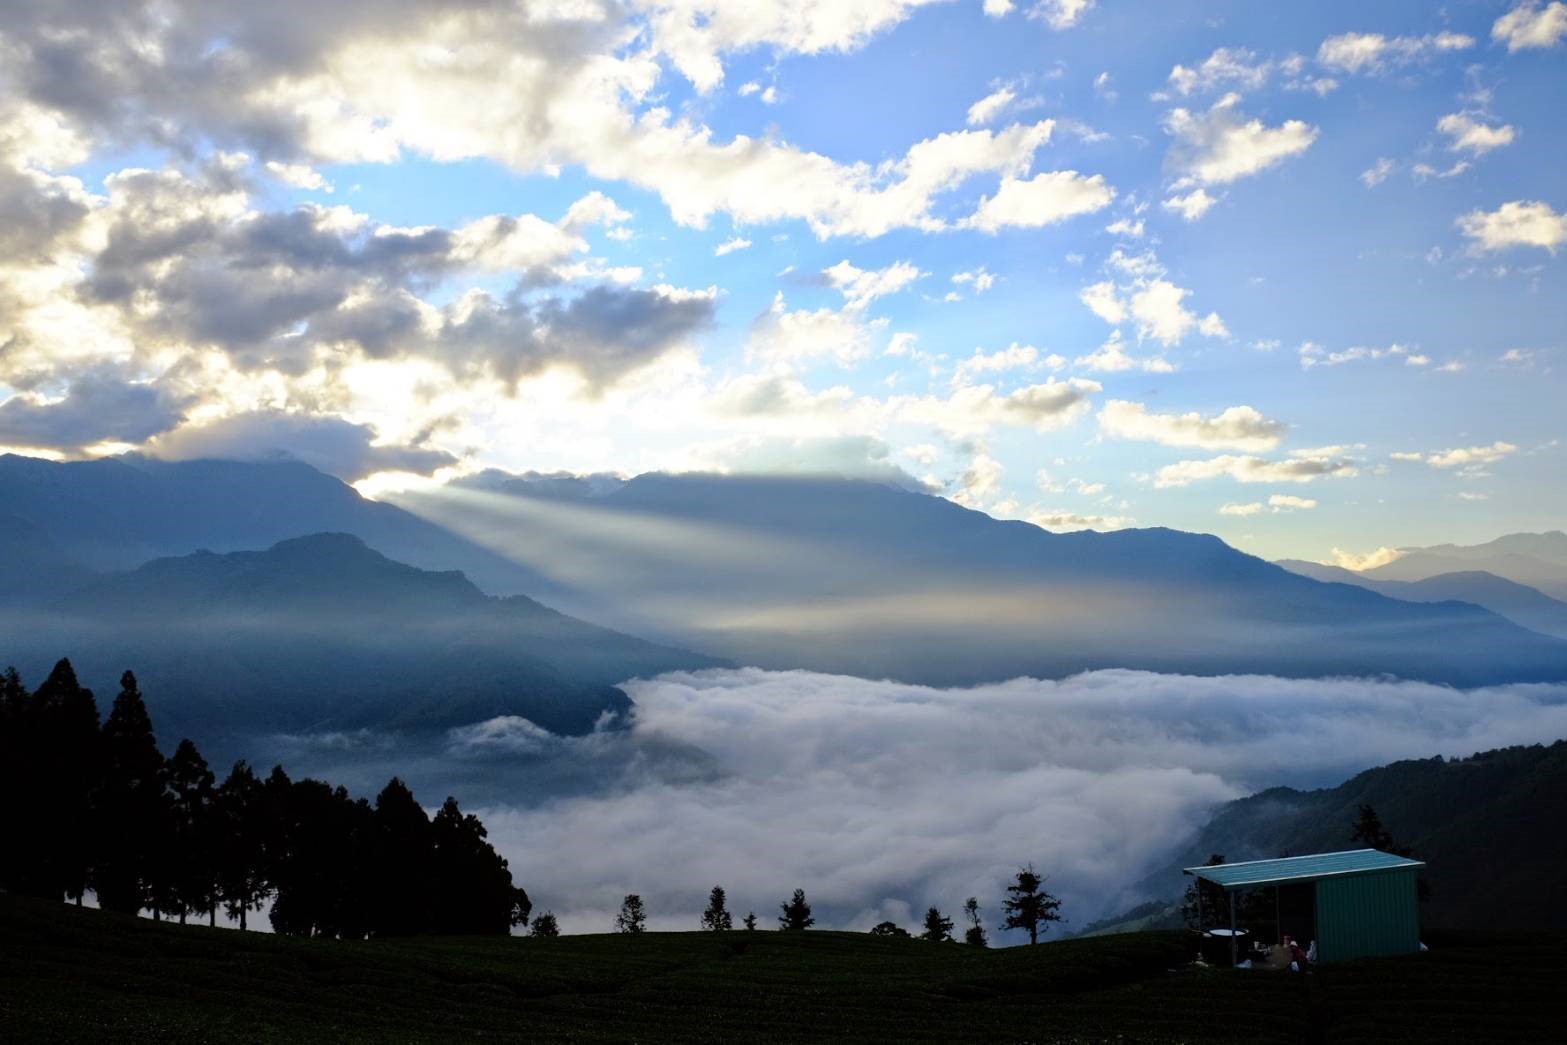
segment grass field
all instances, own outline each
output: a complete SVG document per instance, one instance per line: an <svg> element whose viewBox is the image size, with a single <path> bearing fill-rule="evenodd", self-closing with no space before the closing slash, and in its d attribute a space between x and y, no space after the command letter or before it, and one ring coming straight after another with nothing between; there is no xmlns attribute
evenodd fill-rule
<svg viewBox="0 0 1567 1045"><path fill-rule="evenodd" d="M1561 1041L1567 956L1547 937L1437 937L1429 954L1346 964L1305 976L1189 968L1183 935L1157 932L992 950L828 932L696 933L342 943L165 924L0 896L0 1039L9 1042L446 1041L450 1040L784 1042L804 1041L1053 1042L1146 1041Z"/></svg>

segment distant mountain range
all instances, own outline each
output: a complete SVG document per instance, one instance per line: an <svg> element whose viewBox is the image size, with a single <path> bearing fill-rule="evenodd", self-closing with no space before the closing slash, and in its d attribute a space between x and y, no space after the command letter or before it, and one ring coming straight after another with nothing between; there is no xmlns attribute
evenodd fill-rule
<svg viewBox="0 0 1567 1045"><path fill-rule="evenodd" d="M487 472L437 490L397 495L394 502L550 577L553 604L590 619L763 667L813 669L937 684L967 684L1022 675L1057 677L1092 668L1121 667L1203 674L1254 672L1293 676L1382 673L1467 685L1506 680L1567 678L1567 646L1465 603L1410 604L1344 585L1315 583L1229 547L1215 537L1161 529L1053 534L1025 522L996 520L943 499L876 483L842 480L647 474L630 480L514 476Z"/></svg>
<svg viewBox="0 0 1567 1045"><path fill-rule="evenodd" d="M1329 565L1300 560L1279 560L1277 564L1293 572L1324 582L1353 584L1393 598L1414 602L1462 601L1481 606L1522 626L1544 634L1567 639L1567 603L1553 598L1536 589L1488 572L1476 570L1437 574L1413 581L1382 580L1372 575Z"/></svg>
<svg viewBox="0 0 1567 1045"><path fill-rule="evenodd" d="M1426 862L1432 894L1422 913L1426 925L1502 929L1567 929L1567 836L1560 828L1567 819L1567 740L1549 745L1507 748L1451 760L1437 758L1399 762L1362 772L1338 787L1308 791L1277 787L1225 805L1174 860L1141 883L1139 892L1168 898L1168 902L1152 902L1098 925L1098 929L1164 927L1180 922L1174 903L1189 882L1179 869L1204 863L1211 853L1223 854L1229 862L1353 848L1350 837L1361 804L1371 804L1397 844L1412 847L1415 857Z"/></svg>
<svg viewBox="0 0 1567 1045"><path fill-rule="evenodd" d="M605 655L591 676L561 667L562 678L602 686L659 668L714 662L669 646L768 668L802 668L937 684L967 684L1026 675L1056 677L1105 666L1200 674L1251 672L1299 677L1387 674L1464 685L1567 678L1567 643L1530 631L1468 602L1410 603L1349 585L1320 583L1237 551L1215 537L1161 529L1053 534L1025 522L997 520L934 496L865 481L649 474L629 480L483 475L379 504L299 462L161 462L139 457L63 463L0 456L0 480L14 524L0 529L0 558L16 576L1 602L19 608L79 587L83 573L123 570L155 557L251 549L322 531L352 534L386 557L427 571L462 570L472 582L463 598L524 593L560 611L666 644L660 656ZM93 618L137 642L153 642L158 619L188 610L155 601L166 587L190 604L198 592L167 587L178 570L227 571L234 567L222 555L141 570L64 606L74 622ZM319 593L306 622L352 619L379 600L356 591L370 579L354 571ZM498 689L542 692L539 685L510 686L500 665L549 660L526 646L459 673L453 660L435 658L453 678L489 674ZM397 626L412 636L451 613L426 583ZM395 649L361 666L401 694L430 690L393 672ZM500 705L449 700L439 687L432 721ZM328 647L304 633L282 659L302 664ZM138 584L149 611L137 612L115 585ZM236 593L219 619L240 620L252 608ZM364 720L351 699L321 721ZM260 681L231 687L237 701L268 691ZM549 720L581 730L587 711ZM212 680L260 678L249 665ZM332 554L318 549L322 574L331 577ZM95 607L122 607L109 623ZM426 628L445 643L454 629ZM261 600L269 628L279 615Z"/></svg>
<svg viewBox="0 0 1567 1045"><path fill-rule="evenodd" d="M458 572L429 572L392 561L349 534L321 534L281 542L262 552L197 553L155 560L126 573L105 575L54 599L0 609L5 638L0 660L16 664L35 685L58 656L70 656L81 676L97 687L104 711L122 669L134 668L162 732L213 739L245 733L315 733L369 728L407 730L437 729L513 714L557 733L582 734L629 711L631 701L614 683L632 677L719 665L715 658L656 645L562 615L526 597L488 597Z"/></svg>
<svg viewBox="0 0 1567 1045"><path fill-rule="evenodd" d="M1465 546L1447 544L1428 547L1403 549L1398 559L1366 572L1365 576L1377 581L1416 581L1451 572L1482 571L1535 588L1553 598L1567 600L1567 532L1551 531L1542 533L1523 533L1507 535L1482 544Z"/></svg>

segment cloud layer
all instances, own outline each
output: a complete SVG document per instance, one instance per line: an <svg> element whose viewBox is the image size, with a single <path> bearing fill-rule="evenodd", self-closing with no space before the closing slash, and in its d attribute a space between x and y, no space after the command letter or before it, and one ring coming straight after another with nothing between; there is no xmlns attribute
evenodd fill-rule
<svg viewBox="0 0 1567 1045"><path fill-rule="evenodd" d="M993 918L1003 881L1019 862L1033 860L1067 902L1066 914L1079 926L1125 898L1118 892L1182 841L1218 803L1272 784L1326 785L1388 760L1472 751L1567 736L1567 686L1515 686L1465 692L1426 684L1348 679L1298 681L1256 676L1201 678L1103 670L1055 682L1024 679L976 688L947 690L821 674L746 669L674 675L627 685L639 708L632 734L561 741L519 722L493 722L452 733L438 773L479 773L504 795L506 779L532 773L514 800L492 801L482 817L538 905L555 910L568 932L606 931L622 894L636 890L649 902L652 928L693 929L708 888L722 883L738 911L755 909L765 925L792 888L805 888L823 927L864 929L886 917L907 925L930 903L949 909L976 894ZM557 798L538 790L540 760L592 762L595 793Z"/></svg>

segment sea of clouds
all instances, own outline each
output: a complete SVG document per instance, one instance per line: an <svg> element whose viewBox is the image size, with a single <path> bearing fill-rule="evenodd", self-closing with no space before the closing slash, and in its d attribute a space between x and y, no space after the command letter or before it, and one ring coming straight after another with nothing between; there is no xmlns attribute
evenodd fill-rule
<svg viewBox="0 0 1567 1045"><path fill-rule="evenodd" d="M1403 758L1465 755L1489 748L1567 738L1567 684L1506 686L1463 691L1424 683L1369 679L1292 680L1261 676L1204 678L1119 670L1092 672L1058 681L1023 679L971 688L943 689L814 673L744 669L675 674L624 684L638 705L631 730L579 738L557 738L520 719L496 719L451 731L416 771L426 790L450 782L471 800L539 910L552 909L567 932L607 931L624 893L642 894L654 929L693 929L712 884L724 885L737 918L752 909L768 928L791 889L804 888L823 927L863 929L887 917L911 927L932 903L951 915L972 894L995 920L1005 880L1023 862L1043 871L1078 927L1135 899L1125 887L1172 856L1219 804L1271 785L1330 786L1367 767Z"/></svg>

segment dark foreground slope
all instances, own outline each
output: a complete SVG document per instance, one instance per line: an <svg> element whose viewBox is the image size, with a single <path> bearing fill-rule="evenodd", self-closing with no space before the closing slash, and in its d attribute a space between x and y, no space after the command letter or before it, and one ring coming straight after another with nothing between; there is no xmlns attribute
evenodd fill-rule
<svg viewBox="0 0 1567 1045"><path fill-rule="evenodd" d="M1567 642L1538 635L1471 604L1402 602L1350 585L1322 584L1238 551L1215 537L1164 529L1054 534L1026 522L998 520L941 498L872 482L822 479L646 474L627 481L539 479L487 473L436 490L400 495L398 504L536 569L548 569L556 586L546 601L586 618L762 667L812 669L943 685L962 685L1022 676L1061 677L1084 670L1119 667L1192 674L1260 673L1296 677L1387 674L1467 686L1513 681L1567 679Z"/></svg>
<svg viewBox="0 0 1567 1045"><path fill-rule="evenodd" d="M1143 883L1144 892L1174 899L1186 885L1179 868L1202 863L1214 852L1234 861L1353 848L1350 835L1361 804L1372 805L1398 844L1411 847L1416 857L1427 862L1432 895L1422 914L1426 925L1567 930L1567 795L1567 740L1552 744L1500 749L1462 758L1403 761L1363 772L1335 788L1306 791L1277 787L1225 805L1175 862Z"/></svg>
<svg viewBox="0 0 1567 1045"><path fill-rule="evenodd" d="M266 551L196 554L152 561L135 570L96 581L41 608L0 608L0 662L15 664L36 684L57 657L69 655L86 683L106 690L126 667L135 669L155 719L170 737L193 735L212 742L229 733L297 733L364 729L440 729L506 715L521 716L554 733L586 733L604 715L620 715L631 703L615 683L631 677L718 664L709 657L657 645L567 617L525 597L491 598L457 572L427 572L390 560L351 535L321 534L278 543Z"/></svg>
<svg viewBox="0 0 1567 1045"><path fill-rule="evenodd" d="M1190 968L1183 934L1142 934L991 951L827 932L696 934L356 943L303 940L147 922L0 895L0 1024L9 1042L428 1042L462 1040L523 1040L539 1042L1124 1041L1348 1042L1353 1041L1557 1041L1560 984L1567 971L1567 953L1548 937L1433 938L1431 954L1327 967L1310 976Z"/></svg>

